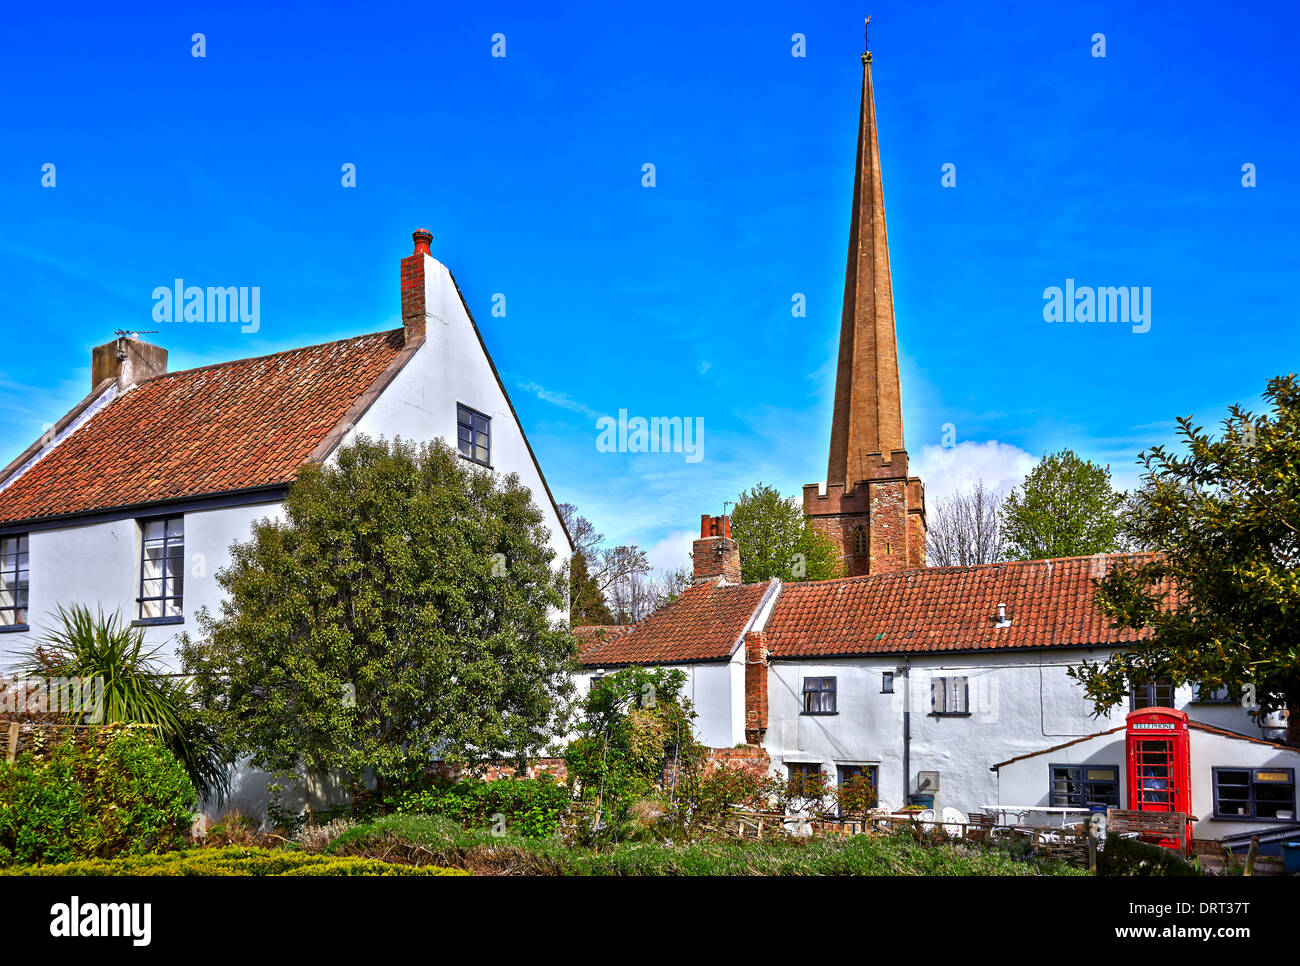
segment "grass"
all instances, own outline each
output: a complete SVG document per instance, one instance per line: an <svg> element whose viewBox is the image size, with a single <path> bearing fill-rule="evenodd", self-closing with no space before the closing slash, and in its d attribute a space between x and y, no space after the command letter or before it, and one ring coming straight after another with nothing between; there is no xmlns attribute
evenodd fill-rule
<svg viewBox="0 0 1300 966"><path fill-rule="evenodd" d="M357 876L466 875L464 871L431 865L419 866L384 863L373 859L305 854L301 852L231 846L222 848L194 848L161 854L103 859L95 859L52 865L29 865L0 869L0 875L17 876Z"/></svg>
<svg viewBox="0 0 1300 966"><path fill-rule="evenodd" d="M485 830L467 830L439 816L389 815L347 830L326 847L326 854L371 858L394 863L447 866L485 874L507 874L606 876L864 875L881 876L976 876L1077 875L1086 873L1058 861L1016 859L1003 849L956 844L922 845L909 836L835 838L704 841L674 846L654 843L625 843L598 850L564 846L558 839L532 840L510 835L496 836Z"/></svg>

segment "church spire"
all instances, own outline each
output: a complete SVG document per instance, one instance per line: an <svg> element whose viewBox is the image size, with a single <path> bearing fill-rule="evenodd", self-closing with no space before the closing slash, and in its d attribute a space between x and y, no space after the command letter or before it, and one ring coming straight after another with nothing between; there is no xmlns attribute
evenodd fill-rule
<svg viewBox="0 0 1300 966"><path fill-rule="evenodd" d="M891 462L894 453L904 451L898 359L871 65L873 57L869 51L862 55L863 75L854 188L827 482L845 485L850 492L856 483L874 476L870 467Z"/></svg>
<svg viewBox="0 0 1300 966"><path fill-rule="evenodd" d="M903 435L899 370L870 54L862 55L863 74L853 200L827 481L803 486L804 513L813 525L836 545L849 576L890 572L926 566L926 525L924 489L921 479L910 475Z"/></svg>

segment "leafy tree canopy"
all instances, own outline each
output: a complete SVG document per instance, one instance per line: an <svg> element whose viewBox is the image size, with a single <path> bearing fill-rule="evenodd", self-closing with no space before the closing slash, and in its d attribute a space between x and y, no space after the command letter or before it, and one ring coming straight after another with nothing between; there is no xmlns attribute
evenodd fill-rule
<svg viewBox="0 0 1300 966"><path fill-rule="evenodd" d="M740 548L743 581L748 583L778 578L789 581L830 579L844 574L835 544L805 517L802 508L793 498L783 498L777 489L760 482L750 490L741 494L731 514L731 531Z"/></svg>
<svg viewBox="0 0 1300 966"><path fill-rule="evenodd" d="M1008 559L1031 560L1114 552L1120 549L1120 510L1126 495L1113 489L1109 468L1082 459L1068 448L1046 456L1029 474L1021 486L1010 493L1002 507L1002 533Z"/></svg>
<svg viewBox="0 0 1300 966"><path fill-rule="evenodd" d="M335 461L303 469L286 498L283 521L263 520L254 527L251 540L232 546L233 561L217 578L228 595L219 615L200 614L201 640L184 640L181 652L202 704L231 745L267 770L337 773L356 784L369 771L383 790L388 783L421 774L433 758L469 763L506 755L520 762L546 741L563 715L573 638L550 618L563 604L563 578L554 574L542 515L514 474L500 478L472 467L446 445L375 441L363 437L339 450Z"/></svg>
<svg viewBox="0 0 1300 966"><path fill-rule="evenodd" d="M1294 374L1271 380L1263 396L1271 411L1260 416L1233 405L1217 439L1184 417L1177 421L1186 453L1178 454L1158 445L1140 456L1146 471L1129 524L1142 544L1161 554L1112 568L1100 583L1098 601L1117 626L1152 629L1151 638L1129 646L1103 663L1086 664L1077 673L1099 711L1122 702L1130 684L1163 677L1216 689L1226 687L1248 707L1289 710L1289 742L1300 745L1300 387Z"/></svg>
<svg viewBox="0 0 1300 966"><path fill-rule="evenodd" d="M576 550L571 560L570 605L570 626L602 625L611 625L616 622L606 603L596 579L590 572L585 554L580 550Z"/></svg>
<svg viewBox="0 0 1300 966"><path fill-rule="evenodd" d="M571 779L581 784L582 797L601 801L604 822L614 824L624 821L633 802L651 794L662 781L665 767L671 764L682 771L695 769L708 751L694 739L694 710L683 692L686 674L679 669L633 667L605 676L593 684L580 706L579 736L568 745L564 756Z"/></svg>

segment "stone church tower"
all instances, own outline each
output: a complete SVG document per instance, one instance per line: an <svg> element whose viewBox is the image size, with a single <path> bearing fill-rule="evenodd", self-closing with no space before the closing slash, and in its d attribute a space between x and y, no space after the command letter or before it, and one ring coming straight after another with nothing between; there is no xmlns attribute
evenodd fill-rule
<svg viewBox="0 0 1300 966"><path fill-rule="evenodd" d="M804 514L840 547L849 576L925 567L926 522L923 484L918 477L910 476L903 432L899 370L870 56L869 52L862 55L863 74L856 168L829 457L826 483L804 485Z"/></svg>

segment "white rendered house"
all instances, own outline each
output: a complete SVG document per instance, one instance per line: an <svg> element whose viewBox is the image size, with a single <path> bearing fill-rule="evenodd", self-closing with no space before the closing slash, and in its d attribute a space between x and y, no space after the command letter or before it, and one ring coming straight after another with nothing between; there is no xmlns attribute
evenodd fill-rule
<svg viewBox="0 0 1300 966"><path fill-rule="evenodd" d="M1111 628L1095 603L1095 578L1122 555L910 570L808 583L741 583L738 548L725 517L705 517L694 550L696 582L677 599L632 627L574 629L582 645L577 686L585 690L594 677L631 666L679 667L687 676L685 692L697 709L697 739L712 748L760 747L778 776L818 771L832 785L866 773L885 806L920 804L970 813L1009 804L1082 809L1113 794L1118 808L1124 799L1118 788L1085 786L1072 773L1052 774L1046 750L1064 745L1062 763L1118 739L1116 784L1122 776L1123 727L1129 710L1158 706L1186 711L1197 735L1193 764L1204 772L1197 795L1213 794L1212 768L1238 770L1266 762L1290 778L1276 782L1270 794L1292 796L1272 813L1226 821L1207 812L1196 834L1212 838L1239 831L1243 822L1288 822L1295 813L1294 765L1300 751L1279 745L1282 721L1257 718L1229 696L1155 682L1136 689L1128 704L1098 718L1069 670L1085 661L1098 662L1138 635Z"/></svg>
<svg viewBox="0 0 1300 966"><path fill-rule="evenodd" d="M443 440L475 465L498 474L517 474L542 512L557 570L568 563L572 547L549 488L476 325L449 270L429 253L430 233L416 231L414 253L401 260L402 329L177 372L166 372L167 350L126 336L93 350L91 393L0 473L0 669L33 643L50 624L58 605L83 604L119 614L145 628L147 641L170 660L180 633L195 633L195 615L203 606L216 613L224 593L214 577L228 563L231 544L249 539L252 522L279 515L288 486L307 462L324 461L356 434L417 442Z"/></svg>

